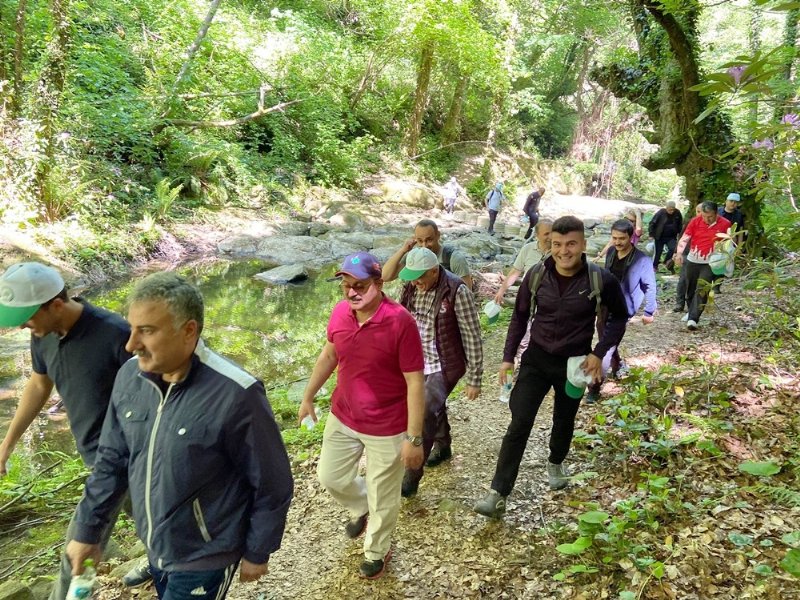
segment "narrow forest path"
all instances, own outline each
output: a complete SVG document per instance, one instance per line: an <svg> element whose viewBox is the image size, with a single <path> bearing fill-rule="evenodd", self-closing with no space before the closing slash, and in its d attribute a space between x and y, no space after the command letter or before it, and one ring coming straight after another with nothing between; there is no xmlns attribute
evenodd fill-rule
<svg viewBox="0 0 800 600"><path fill-rule="evenodd" d="M510 417L507 406L498 402L497 374L506 328L496 327L485 336L486 373L481 397L474 402L458 396L450 401L450 421L453 428L454 459L426 472L416 498L404 500L393 544L394 554L384 577L373 582L360 579L356 572L362 556L361 539L352 542L343 535L346 514L319 485L315 475L316 457L294 466L296 489L282 549L271 558L269 575L259 583L233 586L231 597L238 600L396 598L617 598L618 591L609 587L611 578L595 575L560 583L551 577L563 567L554 546L562 542L536 532L544 527L557 532L558 524L575 520L577 501L602 500L606 506L628 488L637 489L626 475L627 465L595 463L591 449L584 445L574 448L567 460L573 473L595 471L595 478L576 482L561 492L551 492L547 487L544 467L551 419L552 395L545 401L534 428L506 516L501 522L487 519L472 511L473 502L488 490L501 440ZM760 360L738 340L745 321L735 307L741 308L736 282L726 282L726 292L718 298L725 310L711 310L697 333L686 332L679 314L671 313L675 276L667 276L661 281L659 295L660 313L654 323L646 326L637 318L631 321L621 351L632 367L656 368L696 354L700 346L723 352L735 367L748 368ZM703 569L713 569L713 563L696 568L694 590L687 569L703 555L701 539L689 530L682 558L681 581L664 580L649 587L643 598L722 598L791 597L784 592L780 596L742 594L743 580L708 586ZM581 406L576 429L590 431L602 404ZM609 398L620 388L613 383L605 383L602 397ZM709 529L700 526L699 536Z"/></svg>

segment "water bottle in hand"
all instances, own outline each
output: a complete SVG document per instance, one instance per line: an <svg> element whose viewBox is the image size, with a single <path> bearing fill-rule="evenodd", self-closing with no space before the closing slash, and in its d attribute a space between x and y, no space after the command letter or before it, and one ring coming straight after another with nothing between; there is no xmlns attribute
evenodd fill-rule
<svg viewBox="0 0 800 600"><path fill-rule="evenodd" d="M66 600L87 600L92 597L93 590L96 580L96 575L93 559L86 559L83 564L84 570L82 574L73 576L66 596Z"/></svg>
<svg viewBox="0 0 800 600"><path fill-rule="evenodd" d="M513 386L513 370L509 369L506 373L506 383L502 385L499 398L500 402L504 403L508 403L510 400L511 391Z"/></svg>
<svg viewBox="0 0 800 600"><path fill-rule="evenodd" d="M316 425L321 415L321 411L319 407L315 406L315 409L314 409L317 421L314 420L311 415L308 415L302 419L301 424L302 427L307 430L312 430Z"/></svg>

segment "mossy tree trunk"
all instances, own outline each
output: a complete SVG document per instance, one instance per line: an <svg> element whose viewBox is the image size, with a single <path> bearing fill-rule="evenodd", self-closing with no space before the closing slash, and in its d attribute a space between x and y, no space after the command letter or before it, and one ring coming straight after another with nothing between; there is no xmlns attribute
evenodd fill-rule
<svg viewBox="0 0 800 600"><path fill-rule="evenodd" d="M13 56L13 87L11 109L13 115L17 115L21 103L24 55L26 26L27 0L19 0L17 10L15 22L15 42Z"/></svg>
<svg viewBox="0 0 800 600"><path fill-rule="evenodd" d="M715 112L695 123L706 107L706 101L690 88L701 81L697 60L698 52L697 22L702 8L697 0L689 0L679 16L666 11L663 5L652 0L631 0L632 15L638 42L638 60L632 64L616 63L592 69L591 77L615 94L643 107L654 126L652 131L643 132L648 141L659 146L658 150L643 162L643 166L652 171L672 168L685 179L686 195L692 206L704 200L720 201L734 187L734 178L729 165L719 158L729 151L734 141L729 122L722 113Z"/></svg>
<svg viewBox="0 0 800 600"><path fill-rule="evenodd" d="M422 45L418 70L413 106L409 117L404 146L407 155L411 157L416 156L424 116L428 101L428 93L434 59L434 50L435 46L433 40L427 40Z"/></svg>
<svg viewBox="0 0 800 600"><path fill-rule="evenodd" d="M55 156L55 138L56 124L66 80L68 54L70 39L69 0L51 0L50 8L53 30L51 39L47 46L45 63L36 86L36 96L38 100L37 115L41 125L40 136L44 153L39 159L33 184L33 194L39 204L40 211L46 219L53 220L62 215L54 214L54 208L58 203L47 183L54 166Z"/></svg>
<svg viewBox="0 0 800 600"><path fill-rule="evenodd" d="M469 76L461 76L458 80L442 130L442 142L445 144L455 142L458 138L460 132L461 120L461 116L468 86Z"/></svg>

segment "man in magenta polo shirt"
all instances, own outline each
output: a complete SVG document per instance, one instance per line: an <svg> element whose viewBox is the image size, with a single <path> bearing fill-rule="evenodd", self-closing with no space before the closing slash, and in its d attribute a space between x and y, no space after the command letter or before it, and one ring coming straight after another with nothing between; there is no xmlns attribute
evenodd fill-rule
<svg viewBox="0 0 800 600"><path fill-rule="evenodd" d="M349 513L350 520L345 527L347 537L356 538L366 529L364 548L365 559L359 569L361 576L372 579L382 576L391 554L391 539L401 504L401 484L405 469L418 469L423 462L422 431L424 408L424 361L420 336L415 320L407 310L383 294L380 264L372 254L361 252L346 257L338 274L345 299L334 307L327 329L327 342L316 363L306 388L298 415L300 420L309 415L315 420L314 397L338 366L337 385L333 392L331 411L326 423L318 469L319 481ZM358 475L359 460L365 450L367 457L366 475Z"/></svg>
<svg viewBox="0 0 800 600"><path fill-rule="evenodd" d="M718 208L715 202L707 201L702 203L700 215L692 219L687 226L679 242L675 255L675 264L681 266L684 260L684 250L689 243L689 252L686 258L686 297L689 301L689 312L687 318L687 329L696 330L707 300L709 286L697 286L700 279L713 284L715 277L709 264L715 243L720 240L718 234L726 234L732 225L728 220L718 215Z"/></svg>

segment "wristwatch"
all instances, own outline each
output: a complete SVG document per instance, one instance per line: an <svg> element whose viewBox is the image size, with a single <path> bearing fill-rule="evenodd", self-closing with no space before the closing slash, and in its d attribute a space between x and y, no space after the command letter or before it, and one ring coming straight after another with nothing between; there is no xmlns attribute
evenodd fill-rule
<svg viewBox="0 0 800 600"><path fill-rule="evenodd" d="M407 434L406 435L406 440L410 442L413 446L417 447L421 446L423 442L423 438L420 436L415 436Z"/></svg>

